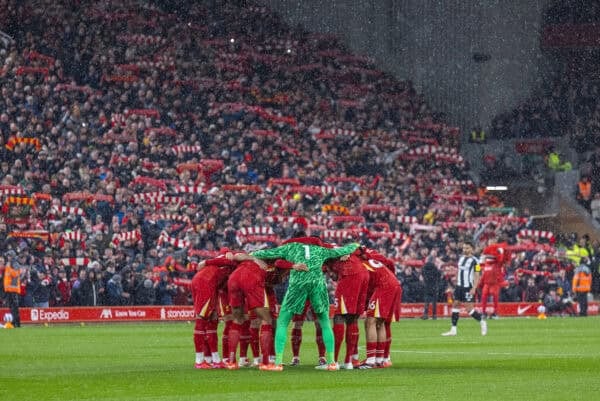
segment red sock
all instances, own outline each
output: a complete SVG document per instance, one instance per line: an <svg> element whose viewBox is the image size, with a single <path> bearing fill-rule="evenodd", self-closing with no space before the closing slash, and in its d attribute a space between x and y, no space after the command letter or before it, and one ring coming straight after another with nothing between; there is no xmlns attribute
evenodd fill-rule
<svg viewBox="0 0 600 401"><path fill-rule="evenodd" d="M211 320L206 322L206 337L208 345L210 352L210 354L218 352L218 337L217 333L218 321L214 320Z"/></svg>
<svg viewBox="0 0 600 401"><path fill-rule="evenodd" d="M196 319L193 337L194 341L195 351L197 353L204 352L205 336L205 319Z"/></svg>
<svg viewBox="0 0 600 401"><path fill-rule="evenodd" d="M250 321L246 320L242 325L241 333L240 338L240 357L247 357L247 353L250 342Z"/></svg>
<svg viewBox="0 0 600 401"><path fill-rule="evenodd" d="M206 334L206 332L205 331L204 340L204 355L207 357L211 357L211 353Z"/></svg>
<svg viewBox="0 0 600 401"><path fill-rule="evenodd" d="M320 326L319 325L316 329L316 342L318 350L319 357L325 357L325 346L323 340L322 334L322 330Z"/></svg>
<svg viewBox="0 0 600 401"><path fill-rule="evenodd" d="M383 358L385 346L385 341L383 342L377 342L376 349L376 358L380 360L381 359Z"/></svg>
<svg viewBox="0 0 600 401"><path fill-rule="evenodd" d="M375 342L367 342L366 347L367 345L366 352L366 358L372 358L376 357L377 345L379 343Z"/></svg>
<svg viewBox="0 0 600 401"><path fill-rule="evenodd" d="M498 306L499 300L499 294L495 293L493 297L493 306L494 308L493 313L496 314L497 314L498 309L499 305Z"/></svg>
<svg viewBox="0 0 600 401"><path fill-rule="evenodd" d="M346 326L346 356L345 363L351 362L352 355L356 353L359 337L359 330L357 322L353 322Z"/></svg>
<svg viewBox="0 0 600 401"><path fill-rule="evenodd" d="M269 357L273 351L271 348L273 343L273 328L271 324L262 324L260 328L260 342L262 353L262 360L264 365L269 364Z"/></svg>
<svg viewBox="0 0 600 401"><path fill-rule="evenodd" d="M236 362L236 353L241 334L242 329L242 325L232 321L230 326L229 333L229 342L228 346L229 352L227 355L229 358L229 362Z"/></svg>
<svg viewBox="0 0 600 401"><path fill-rule="evenodd" d="M250 347L252 351L254 359L260 355L260 339L259 334L260 332L258 327L250 327Z"/></svg>
<svg viewBox="0 0 600 401"><path fill-rule="evenodd" d="M222 334L221 342L222 344L222 354L224 358L229 357L229 336L230 328L233 322L233 321L229 320L225 321L225 325ZM234 351L234 357L235 355L235 348Z"/></svg>
<svg viewBox="0 0 600 401"><path fill-rule="evenodd" d="M293 328L291 332L291 342L292 352L294 357L298 357L299 355L300 346L302 342L302 329Z"/></svg>
<svg viewBox="0 0 600 401"><path fill-rule="evenodd" d="M391 326L391 322L385 322L386 336L386 340L384 349L384 353L383 357L387 359L390 355L390 351L392 339Z"/></svg>
<svg viewBox="0 0 600 401"><path fill-rule="evenodd" d="M336 323L333 325L334 343L334 360L338 362L339 353L344 336L345 328L343 323ZM346 338L346 342L348 342L348 338Z"/></svg>

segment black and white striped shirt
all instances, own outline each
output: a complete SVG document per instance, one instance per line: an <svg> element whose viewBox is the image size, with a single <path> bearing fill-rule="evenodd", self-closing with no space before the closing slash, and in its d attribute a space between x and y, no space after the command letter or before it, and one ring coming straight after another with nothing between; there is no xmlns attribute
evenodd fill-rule
<svg viewBox="0 0 600 401"><path fill-rule="evenodd" d="M458 287L469 288L473 287L474 272L479 269L478 265L479 261L475 256L468 256L462 255L458 262L457 285Z"/></svg>

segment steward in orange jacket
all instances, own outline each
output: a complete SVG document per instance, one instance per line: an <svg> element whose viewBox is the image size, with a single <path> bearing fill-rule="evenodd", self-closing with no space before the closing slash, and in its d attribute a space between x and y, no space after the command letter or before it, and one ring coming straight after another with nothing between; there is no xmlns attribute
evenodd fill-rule
<svg viewBox="0 0 600 401"><path fill-rule="evenodd" d="M579 316L587 316L588 302L588 294L591 290L592 278L591 270L586 264L588 261L587 257L582 258L582 264L575 269L572 284L573 291L579 304Z"/></svg>

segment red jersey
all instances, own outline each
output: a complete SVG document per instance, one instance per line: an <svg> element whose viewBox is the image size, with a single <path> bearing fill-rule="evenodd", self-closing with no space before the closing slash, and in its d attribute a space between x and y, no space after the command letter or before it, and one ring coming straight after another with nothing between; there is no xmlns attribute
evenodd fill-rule
<svg viewBox="0 0 600 401"><path fill-rule="evenodd" d="M496 243L488 245L482 252L482 256L485 258L486 256L490 258L494 259L494 261L501 265L504 265L510 262L511 256L510 252L508 250L508 244L504 242L500 243Z"/></svg>
<svg viewBox="0 0 600 401"><path fill-rule="evenodd" d="M56 287L60 294L60 300L57 300L57 306L66 306L70 304L72 291L72 283L65 279L63 280L59 280Z"/></svg>
<svg viewBox="0 0 600 401"><path fill-rule="evenodd" d="M272 270L272 268L267 267L267 270L261 268L258 264L251 260L245 260L247 261L242 261L238 263L236 270L240 269L246 272L246 274L251 275L258 277L263 281L267 278L268 270Z"/></svg>
<svg viewBox="0 0 600 401"><path fill-rule="evenodd" d="M394 286L399 285L398 280L395 275L395 267L393 261L373 250L369 249L362 253L361 258L364 265L370 273L370 279L369 288Z"/></svg>
<svg viewBox="0 0 600 401"><path fill-rule="evenodd" d="M481 283L490 285L497 284L504 281L505 270L505 266L511 262L511 255L507 248L508 248L508 244L504 242L500 243L489 244L482 252L482 276Z"/></svg>
<svg viewBox="0 0 600 401"><path fill-rule="evenodd" d="M266 271L265 284L266 287L271 288L278 284L280 284L285 281L285 279L293 265L293 263L283 259L278 259L273 263L274 269L269 269Z"/></svg>
<svg viewBox="0 0 600 401"><path fill-rule="evenodd" d="M363 260L355 253L351 254L347 260L343 261L339 259L335 259L327 263L328 268L337 274L338 278L354 275L360 274L365 271L365 267L363 264Z"/></svg>
<svg viewBox="0 0 600 401"><path fill-rule="evenodd" d="M500 264L496 262L490 261L485 261L481 267L481 273L482 275L480 280L480 284L487 285L495 285L502 281L502 269Z"/></svg>
<svg viewBox="0 0 600 401"><path fill-rule="evenodd" d="M216 258L207 260L204 267L199 271L197 272L192 280L193 282L202 281L204 285L215 290L224 286L230 274L236 266L237 262L229 260L223 256L221 256Z"/></svg>

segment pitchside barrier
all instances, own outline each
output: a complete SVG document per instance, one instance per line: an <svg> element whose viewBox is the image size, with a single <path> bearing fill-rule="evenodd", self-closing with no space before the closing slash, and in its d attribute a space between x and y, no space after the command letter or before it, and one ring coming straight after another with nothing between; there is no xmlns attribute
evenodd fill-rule
<svg viewBox="0 0 600 401"><path fill-rule="evenodd" d="M120 307L106 306L104 307L57 307L49 308L20 308L21 323L28 324L60 323L111 322L175 321L189 321L194 320L193 306L126 306ZM499 303L498 316L537 316L539 303ZM401 318L413 318L423 316L423 303L411 303L401 305ZM437 304L437 317L451 317L451 306L447 304ZM588 307L588 315L599 315L599 301L591 301ZM6 308L0 308L0 317L10 311ZM488 313L492 312L491 308L488 308ZM460 312L466 315L466 310Z"/></svg>

